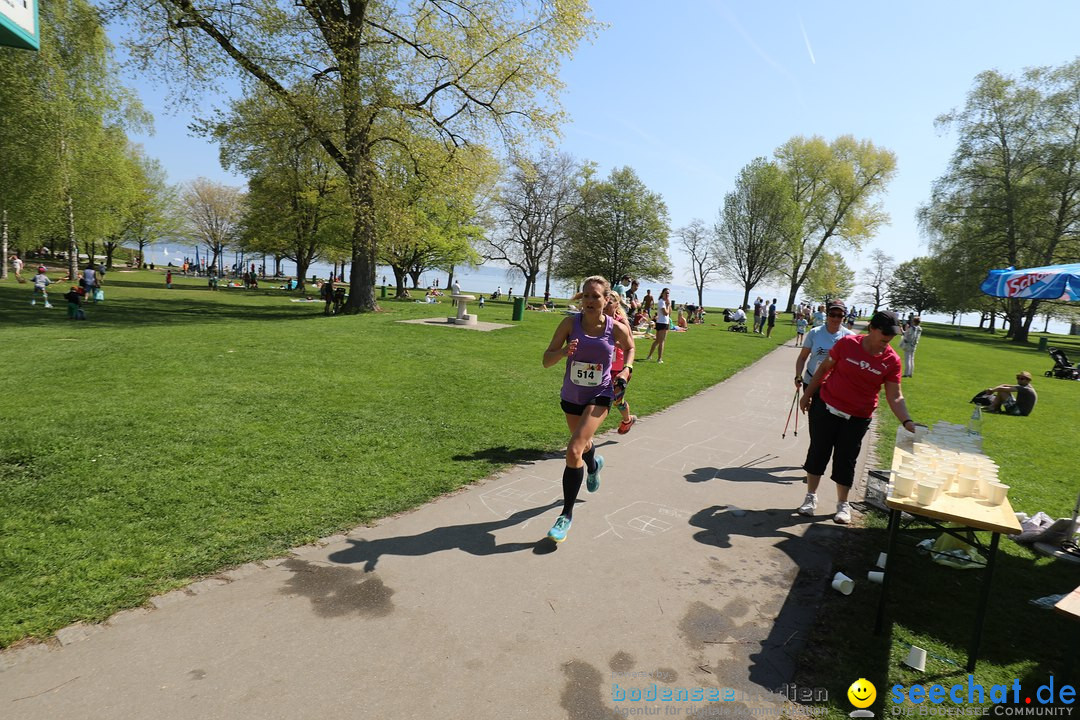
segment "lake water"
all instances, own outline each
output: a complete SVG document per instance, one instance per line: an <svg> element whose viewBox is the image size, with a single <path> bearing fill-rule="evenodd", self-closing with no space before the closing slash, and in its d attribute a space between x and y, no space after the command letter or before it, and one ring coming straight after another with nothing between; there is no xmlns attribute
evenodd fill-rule
<svg viewBox="0 0 1080 720"><path fill-rule="evenodd" d="M525 283L522 274L516 270L491 264L487 264L476 268L463 267L455 270L455 276L466 293L488 295L500 287L505 294L513 289L518 293L523 291ZM162 245L150 245L146 253L148 261L164 267L171 261L176 267L182 264L184 257L195 258L194 247ZM727 284L704 288L702 293L704 306L716 308L734 308L742 299L742 290ZM647 289L656 297L664 287L668 287L675 306L697 302L697 291L693 286L668 283L642 283L639 294L643 297ZM777 298L779 308L786 304L787 288L759 286L750 295L750 303L758 296L768 299ZM420 287L426 288L438 281L440 288L447 287L448 274L441 270L431 270L421 274ZM384 276L387 284L394 286L393 272L389 267L379 266L376 272L376 283L382 285ZM331 264L316 263L309 269L309 273L324 279L332 273ZM573 290L557 281L552 284L552 294L556 297L568 297ZM947 324L953 321L950 315L928 313L922 317L927 321ZM1065 334L1069 333L1069 324L1051 320L1049 327L1050 332ZM978 325L979 318L977 314L969 313L958 318L959 324ZM282 263L283 273L295 275L295 264L287 260ZM546 278L542 272L537 281L538 294L542 297ZM240 259L238 255L226 253L225 265L229 267ZM248 256L244 259L247 265L255 261L257 267L262 264L262 256ZM1031 329L1041 332L1045 321L1037 317ZM273 272L273 259L267 257L267 271ZM854 303L859 309L870 308L868 304ZM350 270L346 267L346 279Z"/></svg>

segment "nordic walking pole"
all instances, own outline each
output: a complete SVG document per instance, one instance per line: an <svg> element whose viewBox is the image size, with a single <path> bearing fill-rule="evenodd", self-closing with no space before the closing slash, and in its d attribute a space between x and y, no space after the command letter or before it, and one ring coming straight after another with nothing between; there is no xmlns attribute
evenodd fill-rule
<svg viewBox="0 0 1080 720"><path fill-rule="evenodd" d="M798 435L798 427L799 415L801 414L801 410L800 408L800 412L795 414L795 425L794 436L797 437ZM798 394L796 390L796 398Z"/></svg>
<svg viewBox="0 0 1080 720"><path fill-rule="evenodd" d="M798 396L798 388L796 388L791 407L786 421L784 430L782 434L782 439L785 439L787 429L791 419L792 411L794 410L795 406ZM798 421L796 416L796 427Z"/></svg>

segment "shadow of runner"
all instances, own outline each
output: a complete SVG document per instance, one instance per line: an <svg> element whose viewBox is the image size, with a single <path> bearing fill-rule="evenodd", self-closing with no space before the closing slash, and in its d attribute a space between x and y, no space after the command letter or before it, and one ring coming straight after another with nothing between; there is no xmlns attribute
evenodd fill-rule
<svg viewBox="0 0 1080 720"><path fill-rule="evenodd" d="M533 548L537 545L536 541L497 545L492 531L515 525L525 520L539 515L563 503L559 500L543 506L519 511L501 520L436 528L416 535L385 538L370 540L349 538L352 547L332 554L327 558L332 562L342 564L364 563L364 572L372 572L383 555L419 556L446 550L459 549L473 555L482 556L522 551Z"/></svg>

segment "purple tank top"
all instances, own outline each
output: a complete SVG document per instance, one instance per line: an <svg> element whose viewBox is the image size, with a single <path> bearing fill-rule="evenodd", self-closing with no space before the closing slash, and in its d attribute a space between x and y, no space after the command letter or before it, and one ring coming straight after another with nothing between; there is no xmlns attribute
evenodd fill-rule
<svg viewBox="0 0 1080 720"><path fill-rule="evenodd" d="M611 367L615 344L612 317L604 315L605 324L601 335L595 338L584 333L581 322L582 315L578 313L574 318L573 327L567 342L577 339L578 343L575 353L566 359L566 368L561 396L563 400L577 404L586 404L595 397L613 397L611 374Z"/></svg>

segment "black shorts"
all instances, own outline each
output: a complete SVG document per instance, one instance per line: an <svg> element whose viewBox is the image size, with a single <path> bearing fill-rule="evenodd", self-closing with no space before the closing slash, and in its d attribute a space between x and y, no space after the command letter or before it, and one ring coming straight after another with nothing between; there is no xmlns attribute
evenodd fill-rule
<svg viewBox="0 0 1080 720"><path fill-rule="evenodd" d="M664 330L670 330L670 323L659 323L659 322L655 324L655 328L657 331Z"/></svg>
<svg viewBox="0 0 1080 720"><path fill-rule="evenodd" d="M819 395L815 393L808 413L810 433L810 445L803 468L810 475L822 476L832 456L832 479L839 485L851 487L853 483L856 464L861 450L861 443L870 423L870 418L842 418L831 413Z"/></svg>
<svg viewBox="0 0 1080 720"><path fill-rule="evenodd" d="M574 415L581 416L589 405L594 405L607 408L610 408L613 398L605 396L598 396L593 398L584 404L578 404L569 402L565 400L561 400L561 407L564 412L569 415Z"/></svg>

